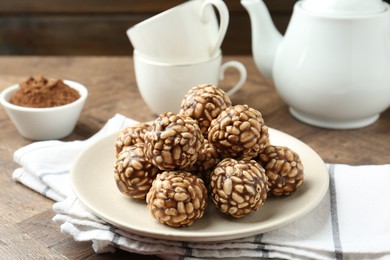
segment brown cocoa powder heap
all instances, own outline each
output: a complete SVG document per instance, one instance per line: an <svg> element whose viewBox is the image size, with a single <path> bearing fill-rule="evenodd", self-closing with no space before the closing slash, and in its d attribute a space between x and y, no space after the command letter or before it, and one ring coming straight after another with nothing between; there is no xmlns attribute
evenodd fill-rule
<svg viewBox="0 0 390 260"><path fill-rule="evenodd" d="M15 105L26 107L39 108L43 108L59 106L65 105L77 100L80 96L79 92L65 84L62 80L54 79L47 79L41 75L37 77L30 77L25 81L19 84L19 88L10 99L10 102Z"/></svg>

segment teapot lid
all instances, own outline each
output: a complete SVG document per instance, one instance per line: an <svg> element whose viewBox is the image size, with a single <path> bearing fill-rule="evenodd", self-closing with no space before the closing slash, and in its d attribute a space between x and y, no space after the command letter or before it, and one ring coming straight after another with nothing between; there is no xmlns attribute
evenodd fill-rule
<svg viewBox="0 0 390 260"><path fill-rule="evenodd" d="M323 14L334 15L348 15L350 16L366 14L372 14L382 12L385 10L385 7L382 0L302 0L302 8L312 12L315 12Z"/></svg>

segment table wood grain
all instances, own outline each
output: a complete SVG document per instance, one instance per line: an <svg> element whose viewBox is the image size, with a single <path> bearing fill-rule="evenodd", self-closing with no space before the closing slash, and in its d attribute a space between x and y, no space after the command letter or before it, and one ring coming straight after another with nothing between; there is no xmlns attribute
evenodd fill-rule
<svg viewBox="0 0 390 260"><path fill-rule="evenodd" d="M5 259L117 259L150 259L152 257L132 254L118 249L114 254L95 254L89 242L75 242L71 237L60 232L60 227L51 220L54 214L51 208L54 202L17 183L12 180L12 173L18 166L13 160L13 151L32 142L19 135L4 110L0 110L0 256ZM31 75L43 75L47 77L75 80L86 85L89 90L89 97L74 132L63 140L84 140L97 132L109 118L118 113L140 121L148 121L156 117L143 101L137 88L134 76L132 56L106 57L73 57L1 56L0 61L0 91L11 85L22 81ZM243 88L231 97L234 104L246 104L261 111L268 126L285 132L301 140L313 148L327 163L342 163L356 165L390 163L390 110L385 111L377 122L370 126L355 130L332 130L319 128L307 125L296 120L289 114L287 105L280 99L271 81L264 79L256 69L251 56L224 56L224 60L240 60L248 69L248 79ZM234 71L230 71L220 86L226 88L234 84L238 76Z"/></svg>

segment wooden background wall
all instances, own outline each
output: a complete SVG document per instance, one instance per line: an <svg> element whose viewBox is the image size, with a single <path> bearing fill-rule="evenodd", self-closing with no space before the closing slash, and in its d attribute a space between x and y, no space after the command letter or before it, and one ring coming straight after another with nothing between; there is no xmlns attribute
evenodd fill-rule
<svg viewBox="0 0 390 260"><path fill-rule="evenodd" d="M127 28L160 12L184 2L186 0L0 0L0 55L127 55L132 53L132 47L125 33ZM230 21L227 34L221 49L226 54L251 54L251 40L249 16L238 0L225 0L230 12ZM265 0L279 29L284 32L292 11L294 0Z"/></svg>
<svg viewBox="0 0 390 260"><path fill-rule="evenodd" d="M132 53L132 47L125 33L127 28L158 13L184 2L186 0L0 0L0 55L128 55ZM239 0L225 0L230 12L230 21L227 34L222 47L224 54L251 54L251 38L249 17L246 11L241 5ZM264 0L269 8L278 29L284 33L291 16L293 6L296 0Z"/></svg>

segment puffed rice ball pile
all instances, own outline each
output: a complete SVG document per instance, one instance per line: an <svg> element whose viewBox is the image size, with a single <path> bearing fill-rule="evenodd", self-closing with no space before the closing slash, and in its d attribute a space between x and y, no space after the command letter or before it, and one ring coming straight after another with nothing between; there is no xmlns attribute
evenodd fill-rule
<svg viewBox="0 0 390 260"><path fill-rule="evenodd" d="M269 138L268 129L260 112L246 105L233 105L230 99L224 91L210 84L203 84L194 87L185 95L178 113L169 112L163 113L151 123L140 123L126 128L119 132L115 142L116 160L114 174L119 191L130 198L145 200L152 216L161 223L173 227L184 227L192 225L203 216L209 198L220 212L235 218L240 218L260 209L269 196L279 197L290 195L303 185L304 177L304 169L298 154L288 147L272 145Z"/></svg>

